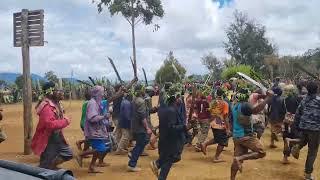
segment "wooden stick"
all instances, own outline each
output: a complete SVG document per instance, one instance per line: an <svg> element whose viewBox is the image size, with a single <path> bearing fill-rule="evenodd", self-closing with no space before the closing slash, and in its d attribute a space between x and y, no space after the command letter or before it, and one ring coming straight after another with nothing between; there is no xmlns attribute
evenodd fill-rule
<svg viewBox="0 0 320 180"><path fill-rule="evenodd" d="M119 74L115 65L114 64L113 60L109 57L108 58L109 60L111 65L112 65L113 68L115 72L117 77L121 84L125 83L124 82L121 78Z"/></svg>
<svg viewBox="0 0 320 180"><path fill-rule="evenodd" d="M96 84L92 77L90 76L88 77L90 81L91 81L94 86L96 85Z"/></svg>
<svg viewBox="0 0 320 180"><path fill-rule="evenodd" d="M144 74L145 82L146 86L148 86L148 82L145 70L144 69L143 67L142 69Z"/></svg>

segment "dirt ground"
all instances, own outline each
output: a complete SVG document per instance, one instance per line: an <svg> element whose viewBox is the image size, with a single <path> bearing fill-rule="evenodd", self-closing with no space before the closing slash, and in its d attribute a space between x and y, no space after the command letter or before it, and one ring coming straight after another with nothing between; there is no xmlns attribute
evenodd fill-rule
<svg viewBox="0 0 320 180"><path fill-rule="evenodd" d="M253 161L248 161L244 163L243 173L238 175L238 180L294 180L303 179L304 164L306 157L306 148L303 149L299 160L291 159L291 164L287 165L281 164L282 154L282 145L281 141L277 143L278 149L271 149L267 148L271 129L267 129L262 141L266 145L267 155L264 159ZM175 165L172 169L167 180L222 180L229 179L230 167L232 161L233 149L233 144L230 138L229 146L222 155L226 162L218 164L212 163L212 158L215 152L216 145L209 147L209 151L207 156L197 153L191 148L185 148L183 155L182 161ZM89 163L89 159L84 159L84 168L79 168L75 160L73 160L62 165L61 168L72 170L77 179L95 179L99 180L106 179L137 180L151 180L156 179L153 175L149 167L149 161L157 159L157 151L148 151L150 156L141 158L137 164L144 170L138 173L130 173L126 172L128 158L125 156L116 156L111 154L106 157L106 162L112 163L110 167L102 168L103 174L92 175L87 173L87 168ZM39 163L39 158L33 155L26 156L22 154L23 150L23 119L22 104L14 105L3 105L4 113L4 119L0 124L8 135L8 139L0 145L0 159L8 160L35 165ZM79 123L81 114L81 101L63 102L67 116L72 117L72 122L70 126L64 130L64 134L68 142L76 153L75 141L82 138L82 133L79 127ZM320 179L320 154L315 162L314 174L317 179ZM35 129L38 120L37 116L33 115ZM153 115L153 120L156 124L157 117Z"/></svg>

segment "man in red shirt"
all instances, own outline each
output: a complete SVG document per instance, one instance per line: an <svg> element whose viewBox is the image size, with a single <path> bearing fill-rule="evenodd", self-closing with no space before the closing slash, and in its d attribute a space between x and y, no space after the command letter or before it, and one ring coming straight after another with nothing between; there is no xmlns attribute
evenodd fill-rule
<svg viewBox="0 0 320 180"><path fill-rule="evenodd" d="M34 153L40 156L40 167L48 169L57 169L57 165L62 164L63 162L71 160L73 156L70 148L67 144L62 132L62 129L68 126L72 122L68 118L64 116L62 108L59 102L63 99L64 95L63 91L57 89L54 83L49 82L44 85L43 89L45 96L43 100L36 106L36 111L39 116L39 121L37 125L36 131L33 137L31 146Z"/></svg>
<svg viewBox="0 0 320 180"><path fill-rule="evenodd" d="M196 101L196 112L198 115L198 120L200 128L200 130L197 137L198 141L195 147L196 149L196 151L201 152L201 144L205 142L206 138L207 138L210 125L209 123L210 113L208 110L209 108L209 104L206 97L203 95L202 94L200 99Z"/></svg>

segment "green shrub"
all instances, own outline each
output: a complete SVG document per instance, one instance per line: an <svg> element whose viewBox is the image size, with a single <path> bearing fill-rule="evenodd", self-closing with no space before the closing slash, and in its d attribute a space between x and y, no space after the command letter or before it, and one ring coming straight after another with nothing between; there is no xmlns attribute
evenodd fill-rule
<svg viewBox="0 0 320 180"><path fill-rule="evenodd" d="M227 80L233 77L238 77L237 72L240 72L247 75L256 80L257 80L261 79L261 75L254 71L252 67L247 65L238 65L236 66L232 66L225 69L224 70L222 73L221 77L226 80Z"/></svg>

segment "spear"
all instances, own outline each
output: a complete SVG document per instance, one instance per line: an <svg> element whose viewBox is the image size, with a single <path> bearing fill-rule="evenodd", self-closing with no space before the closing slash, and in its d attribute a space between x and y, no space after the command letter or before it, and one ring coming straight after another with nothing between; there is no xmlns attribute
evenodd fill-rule
<svg viewBox="0 0 320 180"><path fill-rule="evenodd" d="M88 77L90 81L91 81L94 86L97 84L95 83L94 79L90 76Z"/></svg>
<svg viewBox="0 0 320 180"><path fill-rule="evenodd" d="M113 68L117 76L117 77L121 84L124 82L121 78L119 74L115 65L114 64L113 60L109 57L108 58L109 60L111 65L112 65Z"/></svg>
<svg viewBox="0 0 320 180"><path fill-rule="evenodd" d="M148 87L148 82L145 70L146 69L142 68L145 80L146 87L147 85Z"/></svg>

